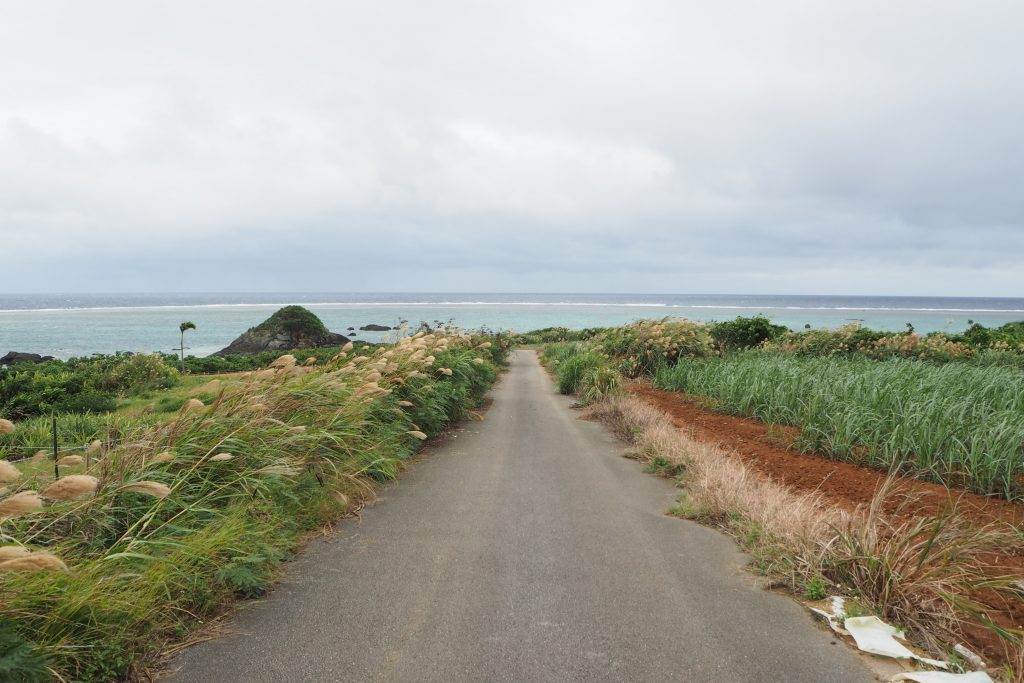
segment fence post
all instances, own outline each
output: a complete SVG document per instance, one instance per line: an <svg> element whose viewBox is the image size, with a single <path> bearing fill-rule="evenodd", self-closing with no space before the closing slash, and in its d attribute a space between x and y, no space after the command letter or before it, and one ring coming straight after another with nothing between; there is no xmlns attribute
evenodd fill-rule
<svg viewBox="0 0 1024 683"><path fill-rule="evenodd" d="M57 422L55 415L52 418L53 453L54 461L54 470L55 480L59 479L58 452Z"/></svg>

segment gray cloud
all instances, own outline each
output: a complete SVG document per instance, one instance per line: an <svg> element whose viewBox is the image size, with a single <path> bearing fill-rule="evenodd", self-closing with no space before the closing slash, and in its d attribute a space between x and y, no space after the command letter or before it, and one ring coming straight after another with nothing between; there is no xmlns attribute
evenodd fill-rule
<svg viewBox="0 0 1024 683"><path fill-rule="evenodd" d="M1024 251L1024 75L1018 34L1024 12L1020 2L754 2L482 3L445 1L436 3L97 2L6 2L0 12L0 189L0 245L11 255L0 271L2 291L136 289L654 291L1024 295L1018 263Z"/></svg>

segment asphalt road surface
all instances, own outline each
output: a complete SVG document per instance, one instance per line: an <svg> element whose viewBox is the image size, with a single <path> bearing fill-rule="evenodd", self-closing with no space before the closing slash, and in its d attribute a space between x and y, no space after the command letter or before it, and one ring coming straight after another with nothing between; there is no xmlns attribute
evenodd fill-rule
<svg viewBox="0 0 1024 683"><path fill-rule="evenodd" d="M730 539L696 524L665 516L675 498L672 483L643 473L637 464L621 457L624 447L598 425L579 420L530 352L521 350L512 357L510 370L492 393L494 401L483 422L471 422L411 469L357 520L345 520L332 538L312 544L288 569L285 579L266 599L242 607L229 623L232 635L187 649L171 663L175 683L250 683L298 681L680 681L864 682L876 679L857 654L834 639L791 599L760 590L742 568L744 560Z"/></svg>

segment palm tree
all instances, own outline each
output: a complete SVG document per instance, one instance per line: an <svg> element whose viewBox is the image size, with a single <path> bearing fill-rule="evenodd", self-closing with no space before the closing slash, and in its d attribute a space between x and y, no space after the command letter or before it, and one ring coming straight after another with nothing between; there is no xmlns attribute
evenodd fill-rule
<svg viewBox="0 0 1024 683"><path fill-rule="evenodd" d="M180 323L179 328L181 335L181 343L179 348L181 361L180 360L181 368L181 372L185 373L184 358L184 352L185 348L184 343L184 335L187 330L196 330L196 325L190 321Z"/></svg>

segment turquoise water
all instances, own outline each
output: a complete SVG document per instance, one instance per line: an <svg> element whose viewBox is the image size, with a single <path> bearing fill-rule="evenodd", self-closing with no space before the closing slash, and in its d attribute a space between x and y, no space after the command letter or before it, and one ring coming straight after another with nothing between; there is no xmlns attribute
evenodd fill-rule
<svg viewBox="0 0 1024 683"><path fill-rule="evenodd" d="M838 326L856 320L876 329L903 330L908 321L921 333L937 330L955 332L965 329L969 319L990 326L1024 318L1024 298L853 297L758 295L448 294L403 294L243 293L239 294L172 294L0 295L0 354L13 350L66 357L118 351L169 351L179 344L178 323L189 319L198 327L185 336L189 354L206 355L216 351L284 305L298 302L316 313L331 330L347 334L347 329L373 323L394 326L403 320L413 323L450 320L462 327L520 331L560 325L573 328L624 324L638 319L674 316L700 320L723 320L761 313L790 328ZM388 335L357 332L357 338L376 342Z"/></svg>

